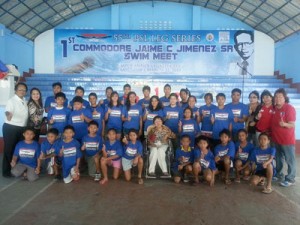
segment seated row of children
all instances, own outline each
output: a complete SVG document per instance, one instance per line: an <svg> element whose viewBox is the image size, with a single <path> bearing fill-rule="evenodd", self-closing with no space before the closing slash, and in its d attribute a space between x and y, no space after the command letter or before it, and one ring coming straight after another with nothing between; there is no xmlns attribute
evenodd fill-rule
<svg viewBox="0 0 300 225"><path fill-rule="evenodd" d="M33 181L37 179L40 172L42 161L46 161L47 169L50 174L54 172L57 179L59 174L59 169L61 168L64 182L68 183L74 180L79 180L80 176L79 170L80 162L83 153L89 169L89 175L94 175L95 182L100 180L100 184L104 184L108 182L108 166L113 166L113 178L117 179L123 169L126 180L131 180L131 169L134 165L138 167L138 183L143 184L142 174L143 170L143 147L141 143L138 139L138 131L130 129L128 133L128 139L124 137L121 144L117 137L117 131L112 128L107 131L107 140L103 143L102 138L97 135L98 124L95 120L88 123L88 134L83 137L81 144L75 139L75 129L70 125L65 126L63 130L63 139L58 139L58 133L57 129L53 128L48 131L47 138L40 146L34 140L34 131L28 127L24 132L24 141L19 142L16 146L13 159L11 163L12 169L12 174L17 177L26 174L28 180ZM174 182L179 183L181 179L186 180L187 174L194 174L194 184L199 184L199 175L203 175L204 180L214 186L215 175L224 171L225 184L230 184L229 172L232 163L234 163L236 171L236 182L240 182L240 176L242 173L245 180L249 180L252 173L251 182L254 185L261 183L267 178L267 183L262 193L272 193L271 183L273 174L273 159L275 155L275 149L269 147L270 141L269 136L265 133L261 133L259 137L259 147L255 147L247 141L247 133L244 129L238 132L239 140L235 145L230 139L230 132L225 129L220 132L220 137L221 143L211 150L209 139L205 136L200 136L196 138L196 149L190 148L191 138L189 135L181 135L181 146L177 148L172 171L174 176ZM100 171L102 171L102 181L101 179Z"/></svg>

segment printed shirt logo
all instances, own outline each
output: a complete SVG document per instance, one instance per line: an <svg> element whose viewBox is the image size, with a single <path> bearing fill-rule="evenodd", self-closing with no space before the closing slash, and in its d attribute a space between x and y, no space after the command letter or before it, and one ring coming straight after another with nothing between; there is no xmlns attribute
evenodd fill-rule
<svg viewBox="0 0 300 225"><path fill-rule="evenodd" d="M218 155L219 157L223 157L223 156L227 155L227 154L229 150L230 149L224 149L226 150L219 151Z"/></svg>
<svg viewBox="0 0 300 225"><path fill-rule="evenodd" d="M241 115L241 110L239 109L232 109L232 110L234 117L240 117Z"/></svg>
<svg viewBox="0 0 300 225"><path fill-rule="evenodd" d="M182 162L183 163L185 163L189 162L190 157L183 157Z"/></svg>
<svg viewBox="0 0 300 225"><path fill-rule="evenodd" d="M127 147L126 150L126 154L129 156L135 156L137 152L137 149L132 149L134 148Z"/></svg>
<svg viewBox="0 0 300 225"><path fill-rule="evenodd" d="M175 119L179 118L179 113L177 112L167 112L167 116L169 116L169 118Z"/></svg>
<svg viewBox="0 0 300 225"><path fill-rule="evenodd" d="M128 116L133 117L138 117L139 115L139 110L129 110L128 112Z"/></svg>
<svg viewBox="0 0 300 225"><path fill-rule="evenodd" d="M64 148L63 153L64 157L69 157L77 155L76 154L76 148L74 147L70 147L72 148Z"/></svg>
<svg viewBox="0 0 300 225"><path fill-rule="evenodd" d="M84 121L82 120L81 120L80 116L73 116L72 118L72 122L75 123L81 123Z"/></svg>
<svg viewBox="0 0 300 225"><path fill-rule="evenodd" d="M110 116L115 117L120 117L121 115L121 111L119 110L111 110Z"/></svg>
<svg viewBox="0 0 300 225"><path fill-rule="evenodd" d="M115 150L108 150L107 153L109 156L113 156L117 154L117 151Z"/></svg>
<svg viewBox="0 0 300 225"><path fill-rule="evenodd" d="M27 158L33 158L35 154L35 150L33 149L29 149L21 148L19 151L19 153L20 157Z"/></svg>
<svg viewBox="0 0 300 225"><path fill-rule="evenodd" d="M86 150L95 151L99 150L98 149L99 143L97 142L87 142L85 143L86 147Z"/></svg>
<svg viewBox="0 0 300 225"><path fill-rule="evenodd" d="M93 119L100 119L101 117L101 113L96 113L98 114L92 114Z"/></svg>
<svg viewBox="0 0 300 225"><path fill-rule="evenodd" d="M262 164L270 159L270 155L268 154L264 154L262 155L258 155L256 156L256 160L258 164Z"/></svg>
<svg viewBox="0 0 300 225"><path fill-rule="evenodd" d="M155 114L148 114L147 116L147 120L153 120L153 118L157 115Z"/></svg>
<svg viewBox="0 0 300 225"><path fill-rule="evenodd" d="M239 160L240 159L244 161L246 161L248 158L249 154L245 152L240 152L242 153L238 153Z"/></svg>
<svg viewBox="0 0 300 225"><path fill-rule="evenodd" d="M215 113L215 119L218 120L228 120L229 115L227 114L229 113Z"/></svg>
<svg viewBox="0 0 300 225"><path fill-rule="evenodd" d="M65 122L66 120L66 115L53 115L53 120L56 122Z"/></svg>
<svg viewBox="0 0 300 225"><path fill-rule="evenodd" d="M183 125L183 132L194 132L194 125L192 124L187 124Z"/></svg>
<svg viewBox="0 0 300 225"><path fill-rule="evenodd" d="M50 155L54 153L55 151L55 149L53 148L49 148L51 149L46 150L46 155Z"/></svg>
<svg viewBox="0 0 300 225"><path fill-rule="evenodd" d="M202 167L207 168L209 167L210 163L210 162L204 159L200 159L200 163Z"/></svg>
<svg viewBox="0 0 300 225"><path fill-rule="evenodd" d="M52 107L56 107L57 105L57 103L55 102L51 102L50 105Z"/></svg>

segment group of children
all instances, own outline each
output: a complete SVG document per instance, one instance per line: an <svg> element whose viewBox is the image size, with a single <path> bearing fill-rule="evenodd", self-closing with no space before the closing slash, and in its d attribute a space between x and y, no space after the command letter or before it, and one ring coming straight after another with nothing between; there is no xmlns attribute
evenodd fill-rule
<svg viewBox="0 0 300 225"><path fill-rule="evenodd" d="M131 180L131 167L138 166L138 183L142 185L143 159L143 149L142 140L147 134L147 128L153 124L153 119L157 116L164 118L164 123L181 141L173 141L173 145L176 150L172 172L176 183L187 180L189 174L193 175L195 184L199 184L199 175L203 175L204 180L213 186L216 173L223 171L226 185L231 183L229 176L230 168L234 165L236 176L235 182L239 183L241 174L244 180L249 180L252 174L251 183L255 185L263 183L266 177L267 183L263 191L265 193L272 193L271 183L273 174L273 158L275 154L274 148L269 148L270 140L268 134L262 132L259 137L259 146L254 146L248 141L245 123L249 113L248 107L244 104L239 102L241 95L241 89L232 89L232 103L225 105L226 96L220 92L216 97L218 106L212 105L213 97L210 93L204 95L206 105L196 108L196 97L190 94L187 89L180 89L180 100L176 93L171 93L171 86L166 84L164 88L165 97L150 96L150 86L143 87L144 98L139 100L135 92L131 91L130 84L124 85L124 94L122 98L110 87L106 88L106 99L98 102L96 93L89 93L89 101L83 100L84 90L81 86L75 89L75 96L68 105L60 83L53 83L54 96L48 97L45 104L49 127L46 140L40 146L33 140L35 132L28 127L24 132L24 140L17 145L11 165L13 176L19 176L25 173L29 181L36 180L44 160L49 175L54 173L57 180L61 173L65 184L79 179L83 156L88 168L89 175L94 177L94 180L104 184L108 181L108 166L113 166L113 178L117 179L123 170L126 180Z"/></svg>

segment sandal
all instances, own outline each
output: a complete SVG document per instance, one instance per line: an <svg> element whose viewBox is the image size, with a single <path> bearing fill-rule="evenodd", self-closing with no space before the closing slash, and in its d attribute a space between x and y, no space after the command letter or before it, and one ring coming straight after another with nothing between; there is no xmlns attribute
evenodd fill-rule
<svg viewBox="0 0 300 225"><path fill-rule="evenodd" d="M258 186L264 186L265 184L265 179L262 179L258 184Z"/></svg>
<svg viewBox="0 0 300 225"><path fill-rule="evenodd" d="M226 185L230 185L232 183L230 179L225 179L225 183Z"/></svg>
<svg viewBox="0 0 300 225"><path fill-rule="evenodd" d="M140 185L144 184L144 182L142 178L138 178L138 184Z"/></svg>
<svg viewBox="0 0 300 225"><path fill-rule="evenodd" d="M234 182L237 183L241 183L241 182L240 178L235 178Z"/></svg>
<svg viewBox="0 0 300 225"><path fill-rule="evenodd" d="M267 194L269 194L273 192L273 189L271 187L267 187L263 189L262 192L262 193Z"/></svg>

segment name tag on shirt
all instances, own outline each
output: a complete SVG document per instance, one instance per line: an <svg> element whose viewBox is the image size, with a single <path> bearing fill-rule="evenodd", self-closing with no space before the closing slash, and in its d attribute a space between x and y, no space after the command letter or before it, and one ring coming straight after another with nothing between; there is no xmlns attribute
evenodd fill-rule
<svg viewBox="0 0 300 225"><path fill-rule="evenodd" d="M234 117L240 117L241 115L241 110L239 109L232 109L232 110Z"/></svg>
<svg viewBox="0 0 300 225"><path fill-rule="evenodd" d="M101 113L96 113L98 114L92 114L92 118L95 119L100 119L101 117Z"/></svg>
<svg viewBox="0 0 300 225"><path fill-rule="evenodd" d="M29 149L21 148L19 151L19 153L20 157L27 158L33 158L35 154L35 150L31 149Z"/></svg>
<svg viewBox="0 0 300 225"><path fill-rule="evenodd" d="M238 153L239 160L240 159L244 161L246 161L248 159L248 155L250 154L246 153L242 152L243 153Z"/></svg>
<svg viewBox="0 0 300 225"><path fill-rule="evenodd" d="M64 158L65 157L69 157L77 155L76 154L76 148L74 147L70 147L72 148L65 148L63 151Z"/></svg>
<svg viewBox="0 0 300 225"><path fill-rule="evenodd" d="M65 122L66 120L66 115L53 115L53 120L56 122Z"/></svg>
<svg viewBox="0 0 300 225"><path fill-rule="evenodd" d="M50 148L50 149L46 151L46 156L48 156L54 153L55 151L55 149L54 148Z"/></svg>
<svg viewBox="0 0 300 225"><path fill-rule="evenodd" d="M256 156L256 160L258 164L262 164L270 159L270 155L268 154L264 154L266 155L258 155Z"/></svg>
<svg viewBox="0 0 300 225"><path fill-rule="evenodd" d="M134 148L127 147L126 150L126 154L130 156L135 156L137 152L137 149L132 149Z"/></svg>
<svg viewBox="0 0 300 225"><path fill-rule="evenodd" d="M185 163L189 162L190 157L183 157L182 162Z"/></svg>
<svg viewBox="0 0 300 225"><path fill-rule="evenodd" d="M110 116L115 117L120 117L121 115L121 111L119 110L111 110Z"/></svg>
<svg viewBox="0 0 300 225"><path fill-rule="evenodd" d="M200 159L200 165L205 168L208 168L210 164L210 162L205 160L206 159Z"/></svg>
<svg viewBox="0 0 300 225"><path fill-rule="evenodd" d="M167 116L169 116L169 118L175 119L179 118L179 113L177 112L167 112Z"/></svg>
<svg viewBox="0 0 300 225"><path fill-rule="evenodd" d="M97 151L98 149L99 143L97 142L86 142L85 145L86 146L86 150L88 150Z"/></svg>
<svg viewBox="0 0 300 225"><path fill-rule="evenodd" d="M183 125L183 132L194 132L194 125L192 124L187 124Z"/></svg>
<svg viewBox="0 0 300 225"><path fill-rule="evenodd" d="M139 110L129 110L128 112L128 116L133 117L138 117L139 115Z"/></svg>
<svg viewBox="0 0 300 225"><path fill-rule="evenodd" d="M116 150L111 150L107 151L107 152L109 156L113 156L117 154Z"/></svg>
<svg viewBox="0 0 300 225"><path fill-rule="evenodd" d="M210 110L202 110L202 115L205 117L210 117Z"/></svg>
<svg viewBox="0 0 300 225"><path fill-rule="evenodd" d="M72 122L75 123L80 123L84 121L82 120L81 120L80 116L73 116L72 118Z"/></svg>
<svg viewBox="0 0 300 225"><path fill-rule="evenodd" d="M218 155L219 157L223 157L223 156L227 155L228 151L228 149L220 151L219 151Z"/></svg>
<svg viewBox="0 0 300 225"><path fill-rule="evenodd" d="M227 114L229 113L215 113L215 119L218 120L228 120L229 115Z"/></svg>

